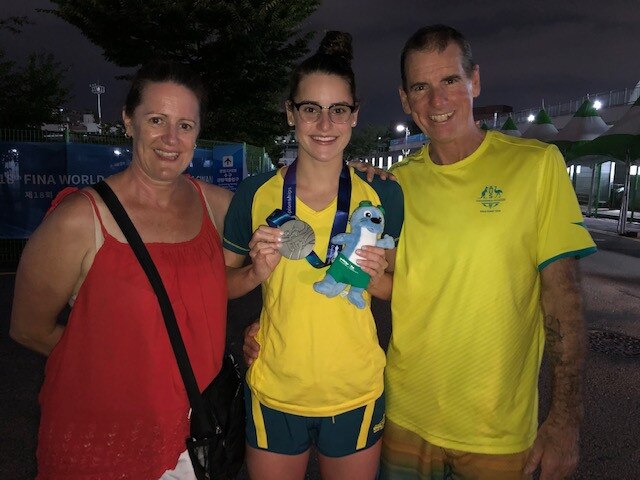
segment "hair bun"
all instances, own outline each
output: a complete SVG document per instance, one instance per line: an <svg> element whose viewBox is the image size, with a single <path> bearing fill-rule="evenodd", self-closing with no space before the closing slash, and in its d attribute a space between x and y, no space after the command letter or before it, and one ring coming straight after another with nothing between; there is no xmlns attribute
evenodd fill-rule
<svg viewBox="0 0 640 480"><path fill-rule="evenodd" d="M317 52L319 54L334 56L339 57L349 64L353 58L352 37L349 33L337 31L328 31L325 35L321 42Z"/></svg>

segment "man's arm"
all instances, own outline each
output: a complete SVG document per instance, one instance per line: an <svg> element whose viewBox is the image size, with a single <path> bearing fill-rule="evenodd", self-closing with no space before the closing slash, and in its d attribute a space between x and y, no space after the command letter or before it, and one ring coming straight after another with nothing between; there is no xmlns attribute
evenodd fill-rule
<svg viewBox="0 0 640 480"><path fill-rule="evenodd" d="M244 360L247 366L250 366L257 358L260 350L260 346L255 338L259 330L260 325L258 321L256 321L245 328L244 332L243 349L243 354Z"/></svg>
<svg viewBox="0 0 640 480"><path fill-rule="evenodd" d="M541 299L544 315L546 338L545 348L552 372L552 397L549 415L540 427L525 469L525 473L531 474L539 464L541 470L540 480L551 480L568 478L576 468L579 455L579 431L583 415L582 390L582 378L586 352L586 332L582 311L579 275L576 259L567 258L555 261L541 271Z"/></svg>

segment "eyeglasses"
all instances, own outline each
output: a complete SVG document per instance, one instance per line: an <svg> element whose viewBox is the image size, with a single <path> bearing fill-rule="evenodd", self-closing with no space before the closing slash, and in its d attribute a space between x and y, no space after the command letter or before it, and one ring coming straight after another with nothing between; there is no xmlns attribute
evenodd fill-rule
<svg viewBox="0 0 640 480"><path fill-rule="evenodd" d="M348 122L353 112L357 110L357 105L339 104L333 104L329 106L322 106L316 103L308 102L297 103L293 102L288 102L296 108L303 122L308 123L314 123L318 121L323 110L328 110L330 120L336 124L344 124Z"/></svg>

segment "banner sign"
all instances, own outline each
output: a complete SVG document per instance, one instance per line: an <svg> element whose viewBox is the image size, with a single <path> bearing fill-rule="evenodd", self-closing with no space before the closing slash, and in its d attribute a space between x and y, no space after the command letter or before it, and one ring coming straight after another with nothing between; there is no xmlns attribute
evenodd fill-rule
<svg viewBox="0 0 640 480"><path fill-rule="evenodd" d="M102 180L107 177L124 170L131 163L131 147L127 145L116 146L88 144L67 144L67 171L69 174L68 180L69 180L68 186L87 186Z"/></svg>
<svg viewBox="0 0 640 480"><path fill-rule="evenodd" d="M195 177L207 182L230 190L235 191L240 181L247 176L246 159L244 146L241 144L229 144L225 145L216 146L212 149L196 149L192 163L187 172Z"/></svg>
<svg viewBox="0 0 640 480"><path fill-rule="evenodd" d="M0 141L0 238L28 238L41 221L57 193L67 186L82 188L97 182L126 168L131 161L131 147L127 145L116 146L108 145L17 142ZM197 148L187 173L210 183L235 191L238 184L246 174L244 146L240 143L215 147L211 149Z"/></svg>
<svg viewBox="0 0 640 480"><path fill-rule="evenodd" d="M69 181L66 162L66 144L4 142L0 142L0 238L27 238L41 221L53 198Z"/></svg>

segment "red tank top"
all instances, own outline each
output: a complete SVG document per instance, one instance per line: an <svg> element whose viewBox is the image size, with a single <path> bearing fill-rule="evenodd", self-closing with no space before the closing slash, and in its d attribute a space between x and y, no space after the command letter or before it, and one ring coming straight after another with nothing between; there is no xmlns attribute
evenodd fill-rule
<svg viewBox="0 0 640 480"><path fill-rule="evenodd" d="M86 194L92 203L105 239L78 293L62 338L47 360L44 384L40 394L41 420L37 453L40 479L65 480L157 479L168 469L174 469L189 432L188 412L189 404L157 300L147 278L128 244L121 243L107 233L93 198ZM227 298L224 263L220 238L209 217L200 186L193 182L200 194L203 212L201 229L195 238L181 243L154 243L146 244L166 287L200 388L204 389L219 371L225 344L226 305Z"/></svg>

